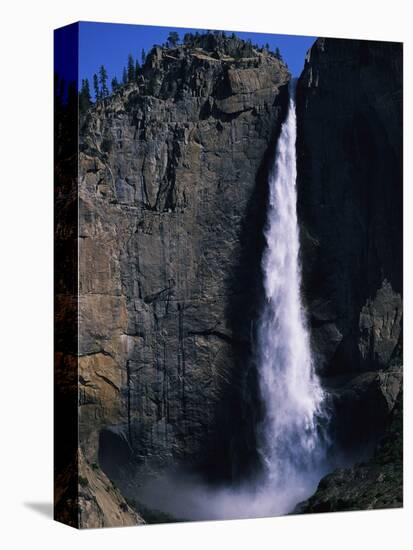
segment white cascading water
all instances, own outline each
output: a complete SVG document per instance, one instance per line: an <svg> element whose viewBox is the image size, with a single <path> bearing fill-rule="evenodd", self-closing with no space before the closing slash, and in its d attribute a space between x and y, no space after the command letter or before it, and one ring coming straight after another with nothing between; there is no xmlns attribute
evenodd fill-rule
<svg viewBox="0 0 413 550"><path fill-rule="evenodd" d="M269 180L269 199L265 234L266 244L262 264L264 279L265 302L258 329L258 363L261 395L264 406L264 418L260 433L260 454L263 460L267 490L274 491L280 513L288 512L297 502L309 496L320 478L325 450L325 443L321 425L325 420L323 391L314 369L305 317L300 293L301 279L299 256L299 234L296 209L296 118L294 97L290 97L287 118L283 124L278 142L273 170Z"/></svg>

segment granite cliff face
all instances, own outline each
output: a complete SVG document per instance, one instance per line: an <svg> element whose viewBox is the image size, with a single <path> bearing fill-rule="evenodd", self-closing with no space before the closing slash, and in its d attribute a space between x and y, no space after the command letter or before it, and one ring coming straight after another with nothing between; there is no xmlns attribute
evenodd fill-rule
<svg viewBox="0 0 413 550"><path fill-rule="evenodd" d="M402 141L402 44L393 43L319 38L308 53L304 69L297 86L297 112L298 214L301 224L303 291L308 306L315 360L331 398L333 432L336 444L351 453L364 449L381 437L397 400L402 383L402 224L403 220Z"/></svg>
<svg viewBox="0 0 413 550"><path fill-rule="evenodd" d="M252 328L259 297L259 268L265 205L267 167L287 105L289 73L282 61L264 51L257 51L241 40L208 35L201 36L190 46L154 48L146 60L140 82L126 86L91 110L82 121L80 149L80 392L80 440L87 463L98 463L109 475L132 459L149 469L169 467L182 461L206 468L211 478L230 477L242 469L255 451L253 413L241 396L246 385L253 395L255 375L248 370Z"/></svg>

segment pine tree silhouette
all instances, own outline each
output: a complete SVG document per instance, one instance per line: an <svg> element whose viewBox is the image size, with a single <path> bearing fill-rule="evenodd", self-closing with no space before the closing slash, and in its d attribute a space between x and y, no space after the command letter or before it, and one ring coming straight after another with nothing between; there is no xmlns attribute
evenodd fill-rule
<svg viewBox="0 0 413 550"><path fill-rule="evenodd" d="M93 76L93 84L94 88L95 100L96 102L100 100L101 98L99 87L99 83L97 74L95 73Z"/></svg>
<svg viewBox="0 0 413 550"><path fill-rule="evenodd" d="M179 41L179 34L175 31L171 31L168 36L167 41L167 45L170 47L176 47Z"/></svg>
<svg viewBox="0 0 413 550"><path fill-rule="evenodd" d="M81 89L79 95L79 110L81 114L83 114L88 110L92 103L90 92L89 82L87 78L86 79L82 79L82 84Z"/></svg>
<svg viewBox="0 0 413 550"><path fill-rule="evenodd" d="M129 54L128 56L127 69L127 78L128 82L131 82L135 80L135 63L132 54Z"/></svg>
<svg viewBox="0 0 413 550"><path fill-rule="evenodd" d="M116 77L116 76L112 78L111 85L112 91L113 93L117 91L118 90L120 86L118 81Z"/></svg>
<svg viewBox="0 0 413 550"><path fill-rule="evenodd" d="M100 88L101 98L105 98L109 95L109 91L107 85L107 79L108 77L107 72L104 66L102 64L99 70L99 80Z"/></svg>

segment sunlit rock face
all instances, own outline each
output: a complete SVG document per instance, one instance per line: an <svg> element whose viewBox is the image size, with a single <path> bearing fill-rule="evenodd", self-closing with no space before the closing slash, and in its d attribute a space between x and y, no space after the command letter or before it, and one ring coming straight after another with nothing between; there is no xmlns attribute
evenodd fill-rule
<svg viewBox="0 0 413 550"><path fill-rule="evenodd" d="M254 433L256 406L241 397L245 387L254 396L255 374L248 368L261 285L260 263L266 195L268 156L275 151L275 142L287 110L289 73L284 64L272 54L257 51L241 40L210 36L201 37L196 45L154 49L147 59L140 82L125 87L92 109L82 121L80 147L80 324L81 382L80 441L87 460L108 464L105 449L110 453L110 441L127 442L132 460L149 468L163 468L182 461L204 467L211 477L235 477L256 452Z"/></svg>

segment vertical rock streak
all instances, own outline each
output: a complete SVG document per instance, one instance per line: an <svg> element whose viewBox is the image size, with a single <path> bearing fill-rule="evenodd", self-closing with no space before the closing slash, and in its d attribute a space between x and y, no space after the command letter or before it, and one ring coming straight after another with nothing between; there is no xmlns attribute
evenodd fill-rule
<svg viewBox="0 0 413 550"><path fill-rule="evenodd" d="M291 96L287 117L282 127L277 147L274 166L269 181L269 200L265 233L266 245L262 262L264 280L265 302L258 329L258 358L261 394L265 412L260 435L260 452L265 467L266 482L277 491L291 491L291 500L310 489L308 485L322 462L323 446L320 424L324 415L324 395L312 361L309 338L300 293L301 277L299 259L299 238L296 207L296 119L294 98Z"/></svg>

